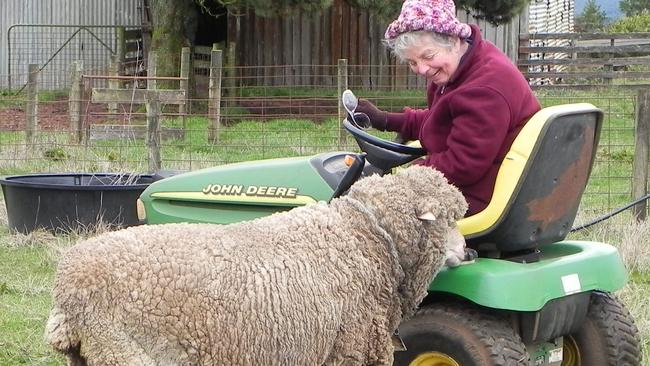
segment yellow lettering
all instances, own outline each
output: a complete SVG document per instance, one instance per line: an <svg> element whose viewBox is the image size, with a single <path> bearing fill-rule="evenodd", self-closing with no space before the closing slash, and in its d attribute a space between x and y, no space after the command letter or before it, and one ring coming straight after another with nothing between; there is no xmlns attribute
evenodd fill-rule
<svg viewBox="0 0 650 366"><path fill-rule="evenodd" d="M217 184L216 184L212 186L211 193L214 194L219 194L220 190L221 190L221 186Z"/></svg>
<svg viewBox="0 0 650 366"><path fill-rule="evenodd" d="M261 186L258 188L257 195L262 196L266 195L266 193L267 187L265 186Z"/></svg>
<svg viewBox="0 0 650 366"><path fill-rule="evenodd" d="M267 195L270 196L276 195L276 188L278 187L268 187L267 191L266 192Z"/></svg>
<svg viewBox="0 0 650 366"><path fill-rule="evenodd" d="M295 198L297 193L297 188L288 188L286 195L288 197Z"/></svg>
<svg viewBox="0 0 650 366"><path fill-rule="evenodd" d="M208 185L202 189L202 193L207 194L210 192L212 185L210 184Z"/></svg>
<svg viewBox="0 0 650 366"><path fill-rule="evenodd" d="M240 185L235 185L237 186L233 186L233 188L231 192L233 194L241 194L242 190L242 186Z"/></svg>
<svg viewBox="0 0 650 366"><path fill-rule="evenodd" d="M278 187L277 190L276 195L282 197L286 195L287 189L288 188L282 187Z"/></svg>
<svg viewBox="0 0 650 366"><path fill-rule="evenodd" d="M255 186L249 186L247 189L245 194L248 195L255 195L257 191L257 187Z"/></svg>

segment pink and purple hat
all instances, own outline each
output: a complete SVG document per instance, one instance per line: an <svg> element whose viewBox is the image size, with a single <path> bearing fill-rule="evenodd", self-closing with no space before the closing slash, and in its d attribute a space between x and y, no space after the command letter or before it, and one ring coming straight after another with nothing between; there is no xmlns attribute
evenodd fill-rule
<svg viewBox="0 0 650 366"><path fill-rule="evenodd" d="M471 34L471 29L469 25L461 22L455 17L455 5L453 0L405 0L398 18L389 25L385 33L385 38L389 40L394 38L403 33L412 31L423 30L452 35L462 38L468 38Z"/></svg>

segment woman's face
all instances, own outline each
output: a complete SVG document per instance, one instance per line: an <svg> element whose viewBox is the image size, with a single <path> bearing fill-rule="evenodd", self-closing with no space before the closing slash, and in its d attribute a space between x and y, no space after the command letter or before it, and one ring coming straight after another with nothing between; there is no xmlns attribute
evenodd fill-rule
<svg viewBox="0 0 650 366"><path fill-rule="evenodd" d="M432 40L430 36L422 35L419 39L410 46L405 49L404 55L412 71L419 75L425 76L428 81L431 81L437 85L444 85L449 81L458 67L461 57L468 47L463 47L464 42L461 42L460 39L456 39L451 49L442 46Z"/></svg>

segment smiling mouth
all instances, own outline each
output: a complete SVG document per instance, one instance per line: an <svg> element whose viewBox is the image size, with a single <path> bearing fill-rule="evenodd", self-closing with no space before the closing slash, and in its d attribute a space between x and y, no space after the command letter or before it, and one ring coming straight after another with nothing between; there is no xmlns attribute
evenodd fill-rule
<svg viewBox="0 0 650 366"><path fill-rule="evenodd" d="M437 71L433 74L429 76L429 79L433 79L434 78L440 74L440 69L437 70L439 71Z"/></svg>

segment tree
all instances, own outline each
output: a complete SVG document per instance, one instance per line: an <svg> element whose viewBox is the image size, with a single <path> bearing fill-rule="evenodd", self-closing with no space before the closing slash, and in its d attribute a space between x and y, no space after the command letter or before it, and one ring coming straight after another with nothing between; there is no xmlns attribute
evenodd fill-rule
<svg viewBox="0 0 650 366"><path fill-rule="evenodd" d="M152 0L151 5L152 10L153 30L151 49L156 51L158 56L157 71L157 75L170 76L178 75L180 62L180 52L182 47L189 46L193 44L196 31L197 21L197 9L192 1L164 0Z"/></svg>
<svg viewBox="0 0 650 366"><path fill-rule="evenodd" d="M643 14L634 16L626 17L620 19L610 25L607 30L609 32L627 33L634 32L650 32L650 13L645 13Z"/></svg>
<svg viewBox="0 0 650 366"><path fill-rule="evenodd" d="M578 32L599 32L604 30L607 20L605 13L596 2L595 0L588 0L582 12L575 20L575 30Z"/></svg>
<svg viewBox="0 0 650 366"><path fill-rule="evenodd" d="M621 0L619 3L619 9L624 13L627 18L632 16L639 15L650 12L650 0Z"/></svg>
<svg viewBox="0 0 650 366"><path fill-rule="evenodd" d="M309 12L322 10L331 6L333 0L194 0L205 9L209 9L212 4L219 4L230 9L239 9L248 7L255 9L256 14L269 16L284 15L297 11L305 11ZM483 18L495 24L506 23L521 12L530 0L456 0L457 7L470 11L474 11L478 17ZM354 7L368 10L385 19L391 19L397 16L404 0L345 0Z"/></svg>
<svg viewBox="0 0 650 366"><path fill-rule="evenodd" d="M507 23L515 16L520 14L521 12L530 1L531 0L457 0L456 3L458 7L471 12L474 11L478 12L475 16L485 19L494 25Z"/></svg>

